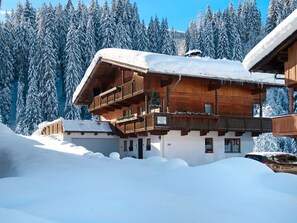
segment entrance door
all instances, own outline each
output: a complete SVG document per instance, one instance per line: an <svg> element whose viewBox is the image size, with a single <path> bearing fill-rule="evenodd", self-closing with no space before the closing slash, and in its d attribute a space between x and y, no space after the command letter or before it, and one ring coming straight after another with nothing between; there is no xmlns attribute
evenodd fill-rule
<svg viewBox="0 0 297 223"><path fill-rule="evenodd" d="M143 159L143 140L144 139L140 138L138 140L138 157L139 159Z"/></svg>

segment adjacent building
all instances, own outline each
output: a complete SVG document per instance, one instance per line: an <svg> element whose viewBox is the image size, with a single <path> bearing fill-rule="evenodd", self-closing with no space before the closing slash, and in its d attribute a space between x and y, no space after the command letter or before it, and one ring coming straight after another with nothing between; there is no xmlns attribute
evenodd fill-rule
<svg viewBox="0 0 297 223"><path fill-rule="evenodd" d="M224 158L243 155L253 150L254 146L253 137L272 130L271 119L263 118L261 108L259 117L255 117L253 112L255 105L261 105L265 97L266 89L273 86L283 86L283 80L278 80L271 74L254 74L247 71L240 62L225 60L216 60L208 58L190 58L121 49L103 49L98 52L73 96L73 102L78 105L87 105L89 112L100 116L101 120L110 122L114 126L119 137L119 150L122 157L131 156L142 159L151 156L162 156L166 158L182 158L191 165L206 164Z"/></svg>
<svg viewBox="0 0 297 223"><path fill-rule="evenodd" d="M67 120L60 118L52 122L44 123L40 127L40 131L41 135L56 135L57 139L63 141L67 141L86 148L91 151L95 152L99 152L106 156L113 152L119 152L119 137L115 135L111 127L109 122L100 122L93 120Z"/></svg>
<svg viewBox="0 0 297 223"><path fill-rule="evenodd" d="M285 80L285 84L289 89L289 97L290 105L289 114L284 116L273 118L273 135L278 136L284 136L297 137L297 115L293 111L293 96L297 86L297 9L290 15L272 31L257 45L256 45L246 57L243 62L245 68L251 71L255 71L275 73L276 78L283 79Z"/></svg>

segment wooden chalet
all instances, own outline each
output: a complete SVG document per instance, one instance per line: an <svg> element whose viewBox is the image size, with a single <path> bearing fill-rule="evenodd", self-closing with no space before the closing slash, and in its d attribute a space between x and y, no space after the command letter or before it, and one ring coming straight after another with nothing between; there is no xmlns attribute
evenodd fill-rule
<svg viewBox="0 0 297 223"><path fill-rule="evenodd" d="M252 50L246 57L243 63L245 67L251 71L257 71L275 73L276 78L285 80L285 84L289 89L289 114L281 117L272 118L273 124L273 135L278 136L284 136L297 137L297 114L293 114L293 94L297 87L297 9L290 15L270 33L256 46Z"/></svg>
<svg viewBox="0 0 297 223"><path fill-rule="evenodd" d="M228 133L232 133L233 138L239 138L247 133L252 141L252 136L257 136L262 133L271 132L272 128L271 119L253 116L253 109L255 104L261 105L265 97L266 87L282 85L282 81L274 80L274 75L266 74L257 79L258 75L254 75L244 69L241 63L227 60L215 60L208 58L190 58L119 49L103 49L97 53L75 93L73 99L74 103L78 105L88 105L89 112L101 116L101 120L109 120L118 130L118 134L124 141L122 147L125 152L127 148L127 138L137 139L136 141L138 152L135 156L143 158L143 139L152 136L157 136L160 140L158 148L162 146L162 136L166 136L171 132L179 132L179 136L183 136L181 139L191 133L191 137L203 137L203 147L205 138L211 133L218 137L226 137ZM169 140L164 146L172 146ZM129 148L134 145L130 141ZM220 147L224 148L223 141ZM160 151L160 155L166 152Z"/></svg>

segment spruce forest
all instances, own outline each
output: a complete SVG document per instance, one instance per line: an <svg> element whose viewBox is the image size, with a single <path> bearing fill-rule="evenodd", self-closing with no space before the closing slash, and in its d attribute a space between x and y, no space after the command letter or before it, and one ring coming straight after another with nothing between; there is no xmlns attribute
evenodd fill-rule
<svg viewBox="0 0 297 223"><path fill-rule="evenodd" d="M188 28L185 33L179 33L170 28L166 18L152 17L148 24L145 24L138 14L137 4L126 0L112 0L110 5L106 2L102 5L98 4L97 0L91 0L89 7L79 1L75 7L70 0L64 7L60 4L54 6L50 4L43 4L40 9L33 8L29 0L25 0L24 6L19 3L15 11L6 15L6 19L0 23L0 122L6 124L20 134L29 135L37 128L38 124L44 121L51 121L61 117L68 119L91 119L85 107L79 107L72 104L72 95L96 52L103 48L116 47L174 55L180 55L189 50L198 49L202 51L202 56L218 59L224 58L242 61L245 55L268 33L272 30L297 7L297 0L271 0L269 5L267 18L263 19L257 5L256 0L245 0L235 8L232 2L226 10L213 12L209 5L205 12L198 12L197 18L190 22ZM288 90L284 89L269 89L263 109L264 116L271 117L288 113L289 102L287 98ZM269 134L264 134L255 139L258 150L273 150L297 153L297 142L289 138L276 138Z"/></svg>

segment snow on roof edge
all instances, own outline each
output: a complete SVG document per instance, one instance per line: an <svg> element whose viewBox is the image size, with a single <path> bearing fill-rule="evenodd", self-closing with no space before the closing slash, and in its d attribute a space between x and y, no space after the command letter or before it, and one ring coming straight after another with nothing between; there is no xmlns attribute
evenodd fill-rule
<svg viewBox="0 0 297 223"><path fill-rule="evenodd" d="M243 61L243 66L248 70L249 70L259 62L266 56L270 53L278 46L297 30L297 9L295 9L291 14L276 27L264 38L247 54Z"/></svg>
<svg viewBox="0 0 297 223"><path fill-rule="evenodd" d="M90 132L107 133L111 133L112 131L109 125L109 122L102 121L86 120L65 120L65 119L61 117L57 119L50 122L44 122L39 124L38 127L39 131L41 131L46 127L53 124L60 122L62 122L62 126L64 131L75 132Z"/></svg>
<svg viewBox="0 0 297 223"><path fill-rule="evenodd" d="M241 62L224 59L212 59L207 57L199 58L190 58L178 56L174 56L134 50L111 48L103 49L97 52L80 83L77 87L73 95L72 100L74 104L78 99L79 95L86 85L99 61L109 62L116 65L137 70L146 73L156 73L168 75L186 76L190 77L203 78L242 83L254 83L263 85L284 86L284 81L277 80L274 78L274 74L260 74L255 75L244 68Z"/></svg>

